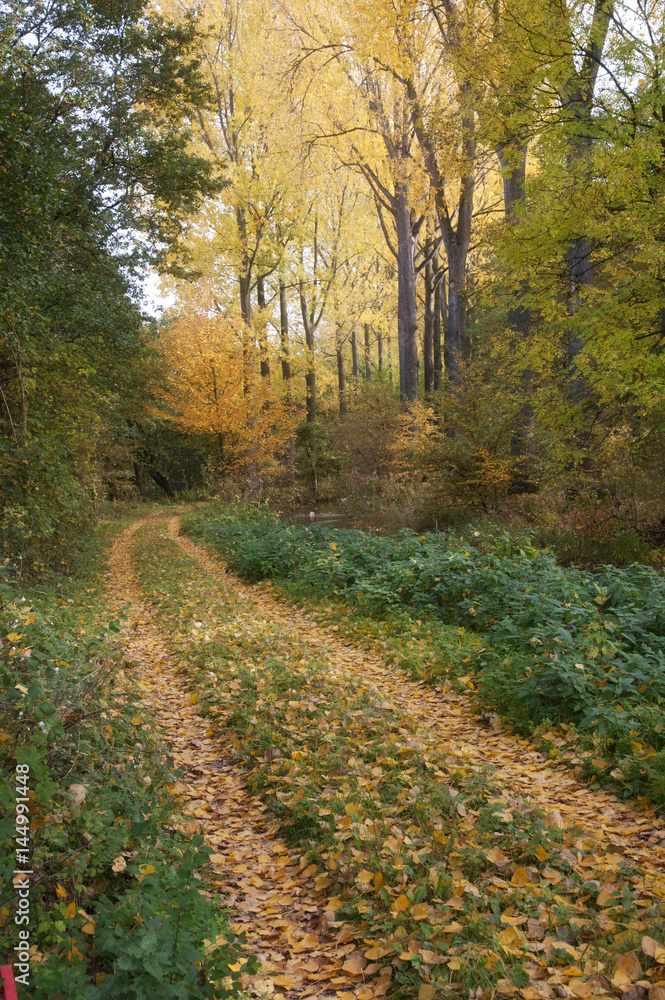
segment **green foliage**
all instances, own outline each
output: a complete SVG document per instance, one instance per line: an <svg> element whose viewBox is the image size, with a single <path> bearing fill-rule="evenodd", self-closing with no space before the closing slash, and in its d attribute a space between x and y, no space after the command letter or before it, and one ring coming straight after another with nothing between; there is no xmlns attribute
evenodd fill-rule
<svg viewBox="0 0 665 1000"><path fill-rule="evenodd" d="M63 522L64 507L78 520L94 497L93 457L101 422L114 411L137 414L150 396L150 379L155 373L155 354L135 299L146 266L176 260L186 213L196 208L202 194L217 190L209 162L191 152L186 118L206 99L192 51L195 23L186 18L180 26L169 25L142 2L68 4L58 0L36 5L12 0L0 12L0 374L0 506L6 508L1 527L8 554L31 551L42 557Z"/></svg>
<svg viewBox="0 0 665 1000"><path fill-rule="evenodd" d="M99 590L103 535L81 552L79 579L23 590L6 563L0 593L0 686L3 692L0 713L0 868L5 889L0 896L0 945L4 954L12 955L16 940L12 879L15 863L15 765L28 765L28 805L33 844L29 863L18 866L34 870L30 885L30 943L38 950L30 971L31 994L42 1000L95 1000L121 996L137 999L235 996L240 992L237 975L228 968L234 961L233 937L218 907L199 891L197 870L205 866L210 852L198 836L189 841L171 825L176 804L168 788L176 775L131 680L131 664L123 663L118 642L120 620L110 621ZM235 984L227 990L218 984L228 975ZM204 941L221 942L208 950ZM77 789L85 794L78 802Z"/></svg>
<svg viewBox="0 0 665 1000"><path fill-rule="evenodd" d="M187 531L214 546L233 570L252 582L264 579L285 580L301 592L336 597L371 617L388 617L395 609L411 618L429 618L475 631L482 642L472 658L483 700L526 732L545 721L565 722L602 741L610 761L632 758L630 788L665 802L665 731L658 721L665 699L665 579L652 568L637 564L621 569L608 564L595 573L559 566L550 550L533 548L528 538L471 533L466 540L452 533L419 536L407 530L390 539L352 530L286 526L265 513L258 524L236 522L232 514L192 514L184 523Z"/></svg>

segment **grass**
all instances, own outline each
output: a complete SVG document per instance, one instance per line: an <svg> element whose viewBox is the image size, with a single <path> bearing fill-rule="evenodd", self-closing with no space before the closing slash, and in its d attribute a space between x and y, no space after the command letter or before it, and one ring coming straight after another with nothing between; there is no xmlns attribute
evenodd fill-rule
<svg viewBox="0 0 665 1000"><path fill-rule="evenodd" d="M209 861L201 839L187 840L173 828L175 801L168 788L178 776L128 675L124 674L119 620L111 615L102 590L108 545L126 522L109 520L79 544L77 575L21 583L7 562L0 587L0 684L2 691L0 714L0 864L5 888L0 895L0 940L4 962L13 963L20 932L27 931L30 951L29 985L19 983L19 994L43 1000L92 1000L121 996L133 1000L225 996L219 983L229 975L235 952L225 945L208 954L206 941L231 933L221 909L197 889L196 875ZM23 839L15 840L17 776L26 775L31 842L22 855ZM31 870L28 923L16 925L16 895L11 881L16 867ZM226 995L239 995L237 984Z"/></svg>
<svg viewBox="0 0 665 1000"><path fill-rule="evenodd" d="M522 735L547 734L547 744L556 754L566 754L581 773L617 787L624 795L647 798L665 807L665 613L665 580L661 571L639 564L620 569L608 564L595 573L558 565L550 550L533 548L527 537L471 532L463 538L452 532L420 536L408 530L391 539L358 531L286 526L266 511L200 510L184 519L184 531L214 547L231 569L251 582L270 579L293 599L344 607L345 629L361 630L386 647L396 662L436 685L446 677L471 675L482 706L497 713Z"/></svg>
<svg viewBox="0 0 665 1000"><path fill-rule="evenodd" d="M335 671L308 647L306 634L296 634L258 615L254 606L212 579L153 523L140 531L135 556L141 586L156 608L201 706L230 752L244 762L249 786L266 801L286 838L303 850L302 867L312 865L311 878L327 897L322 907L337 919L359 922L373 967L393 997L411 998L424 985L454 992L497 986L509 994L548 975L559 983L607 970L618 956L639 945L642 933L663 934L665 906L630 863L612 861L612 889L603 896L603 859L591 859L585 870L563 848L568 845L587 856L592 846L568 829L563 833L532 808L516 801L480 766L442 751L434 736L417 732L412 719L381 699L360 677Z"/></svg>

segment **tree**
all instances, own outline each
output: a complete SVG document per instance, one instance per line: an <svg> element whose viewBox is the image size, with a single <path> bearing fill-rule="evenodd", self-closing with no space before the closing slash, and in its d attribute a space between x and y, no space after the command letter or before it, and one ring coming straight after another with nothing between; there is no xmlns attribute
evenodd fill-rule
<svg viewBox="0 0 665 1000"><path fill-rule="evenodd" d="M150 335L135 304L137 285L145 268L177 260L189 212L219 187L209 163L191 150L187 120L207 99L192 48L196 27L192 17L175 27L139 2L117 2L109 8L84 0L75 6L55 0L34 5L16 1L3 4L0 89L0 168L4 180L0 194L0 322L1 424L4 467L0 489L5 509L4 527L9 533L51 535L68 506L85 504L95 428L107 408L123 404L135 390L138 369L150 352Z"/></svg>

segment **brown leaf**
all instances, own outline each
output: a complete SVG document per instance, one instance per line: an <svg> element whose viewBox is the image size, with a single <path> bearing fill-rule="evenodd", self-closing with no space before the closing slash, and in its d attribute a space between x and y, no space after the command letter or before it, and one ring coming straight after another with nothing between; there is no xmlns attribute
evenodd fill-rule
<svg viewBox="0 0 665 1000"><path fill-rule="evenodd" d="M648 956L655 959L660 964L665 964L665 947L654 939L648 936L644 936L641 943L643 952Z"/></svg>
<svg viewBox="0 0 665 1000"><path fill-rule="evenodd" d="M614 975L612 981L614 985L619 985L631 983L641 978L642 972L641 965L635 951L631 951L622 955L615 964L614 969Z"/></svg>

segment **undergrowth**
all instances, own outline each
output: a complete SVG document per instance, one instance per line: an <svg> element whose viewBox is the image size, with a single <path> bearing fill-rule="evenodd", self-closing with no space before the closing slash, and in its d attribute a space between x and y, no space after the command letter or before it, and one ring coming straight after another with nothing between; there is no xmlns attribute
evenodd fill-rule
<svg viewBox="0 0 665 1000"><path fill-rule="evenodd" d="M553 741L572 747L568 755L582 772L619 787L626 794L646 797L665 807L665 581L662 572L637 564L621 569L607 564L596 573L559 565L550 550L534 548L526 537L474 532L463 538L453 532L422 535L406 530L393 539L353 530L285 525L267 511L235 509L189 513L182 526L192 537L210 543L232 570L251 582L270 580L288 588L290 598L338 600L368 621L380 622L388 637L406 633L409 640L393 642L395 658L434 684L446 675L472 672L481 702L499 714L524 736L561 724L566 738ZM413 636L413 622L418 621L419 638Z"/></svg>
<svg viewBox="0 0 665 1000"><path fill-rule="evenodd" d="M413 997L419 986L433 984L457 993L498 983L505 994L560 969L562 975L591 976L609 968L614 956L639 945L640 934L662 926L665 909L639 872L618 856L587 855L592 845L496 784L488 771L440 743L436 734L418 732L412 719L381 697L368 680L332 667L308 645L306 632L297 634L261 616L249 597L243 600L212 579L153 523L137 535L136 564L142 588L156 608L204 712L214 721L219 738L245 765L249 786L266 800L288 840L303 849L302 867L312 864L313 885L327 895L321 905L334 927L347 920L360 922L372 964L364 970L378 974L375 996ZM586 852L587 868L579 867Z"/></svg>
<svg viewBox="0 0 665 1000"><path fill-rule="evenodd" d="M0 867L4 888L0 894L0 944L4 963L18 962L17 944L29 947L30 962L14 968L19 994L43 1000L98 1000L123 997L132 1000L238 996L231 944L233 936L220 909L200 891L199 870L207 864L209 851L200 838L184 839L172 821L175 802L169 790L176 775L124 667L119 635L120 619L112 620L101 589L108 541L121 526L117 523L86 537L80 549L78 576L22 585L7 562L0 583L0 686L3 690L0 708ZM28 871L26 901L19 907L17 869ZM220 938L221 946L209 948L207 942Z"/></svg>

